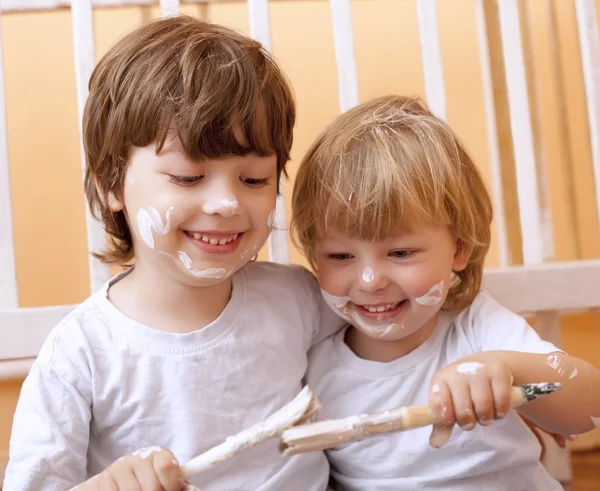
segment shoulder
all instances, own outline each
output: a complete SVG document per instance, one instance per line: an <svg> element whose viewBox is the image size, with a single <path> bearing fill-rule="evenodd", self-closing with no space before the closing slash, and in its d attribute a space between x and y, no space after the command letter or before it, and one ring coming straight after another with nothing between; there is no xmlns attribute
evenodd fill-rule
<svg viewBox="0 0 600 491"><path fill-rule="evenodd" d="M244 267L241 271L245 283L257 287L259 286L270 292L284 289L289 293L304 293L307 295L320 295L317 282L313 274L307 269L300 265L286 264L282 264L267 262L251 262Z"/></svg>

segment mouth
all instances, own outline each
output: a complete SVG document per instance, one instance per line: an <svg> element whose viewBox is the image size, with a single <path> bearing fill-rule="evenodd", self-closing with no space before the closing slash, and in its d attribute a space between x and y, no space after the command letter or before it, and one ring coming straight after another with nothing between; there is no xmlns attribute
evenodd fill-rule
<svg viewBox="0 0 600 491"><path fill-rule="evenodd" d="M388 320L394 318L399 314L406 303L406 299L395 303L384 303L372 305L363 305L355 304L357 312L361 316L371 320Z"/></svg>
<svg viewBox="0 0 600 491"><path fill-rule="evenodd" d="M215 254L229 254L235 251L239 245L244 235L244 232L232 232L184 231L185 235L189 238L193 245L204 252Z"/></svg>

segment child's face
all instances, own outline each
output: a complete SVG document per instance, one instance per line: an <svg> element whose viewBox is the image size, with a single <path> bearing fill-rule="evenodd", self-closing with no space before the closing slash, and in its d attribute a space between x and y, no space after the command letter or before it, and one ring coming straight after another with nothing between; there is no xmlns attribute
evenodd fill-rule
<svg viewBox="0 0 600 491"><path fill-rule="evenodd" d="M316 243L316 259L322 293L331 308L343 318L370 337L383 340L396 340L409 336L425 325L437 322L438 313L446 298L451 280L451 272L463 269L467 263L466 255L459 247L447 227L414 222L407 232L391 237L381 242L357 239L332 231Z"/></svg>
<svg viewBox="0 0 600 491"><path fill-rule="evenodd" d="M277 172L276 157L258 157L252 154L242 157L228 157L192 163L183 153L178 139L169 139L160 153L156 156L154 144L144 148L132 147L122 197L110 195L110 206L113 211L124 209L132 233L136 263L140 267L157 267L164 271L175 272L188 283L195 285L210 285L227 278L253 258L264 244L270 232L277 193Z"/></svg>

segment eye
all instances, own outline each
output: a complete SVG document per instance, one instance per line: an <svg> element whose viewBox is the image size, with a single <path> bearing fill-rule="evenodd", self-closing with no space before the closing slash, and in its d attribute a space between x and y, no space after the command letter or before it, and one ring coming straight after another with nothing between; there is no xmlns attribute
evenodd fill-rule
<svg viewBox="0 0 600 491"><path fill-rule="evenodd" d="M255 188L259 188L267 185L269 180L266 178L242 178L242 182L249 187Z"/></svg>
<svg viewBox="0 0 600 491"><path fill-rule="evenodd" d="M389 253L389 256L396 259L405 259L412 256L415 252L414 250L406 249L397 249L399 250L394 250Z"/></svg>
<svg viewBox="0 0 600 491"><path fill-rule="evenodd" d="M195 184L201 180L204 176L181 176L169 175L171 182L172 182L178 185L185 186L191 186Z"/></svg>
<svg viewBox="0 0 600 491"><path fill-rule="evenodd" d="M350 259L354 256L348 253L332 253L325 256L329 259L330 259L338 261L342 261Z"/></svg>

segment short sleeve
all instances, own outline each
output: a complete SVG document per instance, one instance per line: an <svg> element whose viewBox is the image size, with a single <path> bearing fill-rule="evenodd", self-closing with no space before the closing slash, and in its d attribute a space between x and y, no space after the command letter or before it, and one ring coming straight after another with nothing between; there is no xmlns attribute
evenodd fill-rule
<svg viewBox="0 0 600 491"><path fill-rule="evenodd" d="M461 327L477 351L505 350L541 354L545 354L560 351L553 343L542 340L535 330L528 324L524 318L502 306L486 292L480 292L475 298L471 306L460 313L456 319L456 324Z"/></svg>

